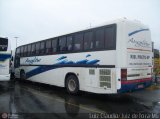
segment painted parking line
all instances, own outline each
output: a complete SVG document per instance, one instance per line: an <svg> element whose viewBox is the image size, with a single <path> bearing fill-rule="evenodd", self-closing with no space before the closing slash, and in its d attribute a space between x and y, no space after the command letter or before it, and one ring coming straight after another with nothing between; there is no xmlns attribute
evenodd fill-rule
<svg viewBox="0 0 160 119"><path fill-rule="evenodd" d="M58 102L65 103L72 106L81 108L81 109L94 113L98 113L103 114L106 112L102 111L96 110L86 107L88 106L82 105L78 105L70 103L66 101L63 101L62 99L50 97L51 96L44 95L37 92L34 91L36 90L30 89L24 89L24 88L22 89L28 92L30 92L37 95L50 99L55 100ZM28 88L28 87L23 86L23 87Z"/></svg>

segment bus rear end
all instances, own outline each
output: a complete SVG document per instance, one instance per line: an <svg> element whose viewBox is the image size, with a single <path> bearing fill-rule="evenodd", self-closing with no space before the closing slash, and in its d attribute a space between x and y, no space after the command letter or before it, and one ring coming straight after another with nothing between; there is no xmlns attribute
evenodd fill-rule
<svg viewBox="0 0 160 119"><path fill-rule="evenodd" d="M126 59L125 66L123 66L120 70L121 88L117 91L120 92L129 92L141 89L143 89L151 85L152 79L151 80L152 68L152 48L150 32L149 28L148 28L140 23L132 22L127 22L126 21L124 30L125 36L124 34L126 40L125 49Z"/></svg>
<svg viewBox="0 0 160 119"><path fill-rule="evenodd" d="M8 38L0 38L0 81L6 81L10 80L10 64L11 52L9 44L9 42Z"/></svg>

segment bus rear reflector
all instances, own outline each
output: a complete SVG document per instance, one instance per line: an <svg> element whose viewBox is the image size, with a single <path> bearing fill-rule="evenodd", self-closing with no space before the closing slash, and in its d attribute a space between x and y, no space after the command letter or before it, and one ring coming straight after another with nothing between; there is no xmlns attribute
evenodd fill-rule
<svg viewBox="0 0 160 119"><path fill-rule="evenodd" d="M121 69L121 80L127 80L127 69Z"/></svg>

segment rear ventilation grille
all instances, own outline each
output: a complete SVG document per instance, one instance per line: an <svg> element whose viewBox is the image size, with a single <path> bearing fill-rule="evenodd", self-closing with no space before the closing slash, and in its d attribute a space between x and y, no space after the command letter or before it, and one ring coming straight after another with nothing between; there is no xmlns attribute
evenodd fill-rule
<svg viewBox="0 0 160 119"><path fill-rule="evenodd" d="M111 70L107 69L101 69L100 68L99 73L100 87L104 87L111 88Z"/></svg>
<svg viewBox="0 0 160 119"><path fill-rule="evenodd" d="M89 69L89 75L95 75L95 70L93 69Z"/></svg>
<svg viewBox="0 0 160 119"><path fill-rule="evenodd" d="M100 76L100 81L105 81L110 82L111 81L111 77L109 76Z"/></svg>
<svg viewBox="0 0 160 119"><path fill-rule="evenodd" d="M111 74L111 70L105 69L100 69L99 72L100 70L100 75L110 75Z"/></svg>

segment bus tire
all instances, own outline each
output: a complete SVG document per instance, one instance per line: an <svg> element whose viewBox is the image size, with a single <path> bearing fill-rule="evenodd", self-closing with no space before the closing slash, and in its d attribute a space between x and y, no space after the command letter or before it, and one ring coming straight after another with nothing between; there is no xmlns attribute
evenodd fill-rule
<svg viewBox="0 0 160 119"><path fill-rule="evenodd" d="M24 71L25 70L21 70L20 74L20 78L21 80L25 80L26 79L26 75Z"/></svg>
<svg viewBox="0 0 160 119"><path fill-rule="evenodd" d="M79 82L77 76L73 75L69 75L66 80L66 86L67 92L70 94L74 94L72 95L77 94L78 94L79 88Z"/></svg>

